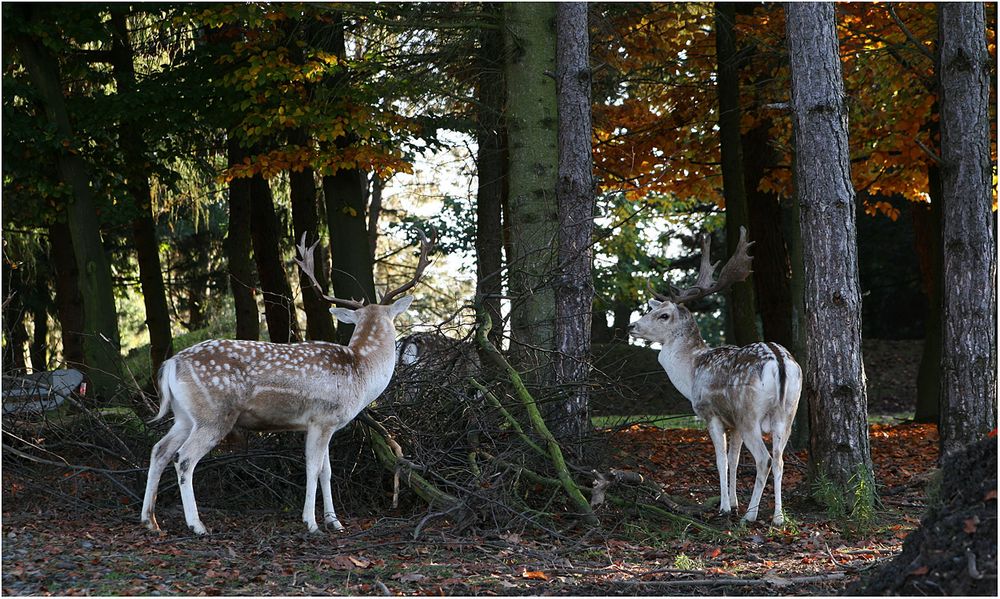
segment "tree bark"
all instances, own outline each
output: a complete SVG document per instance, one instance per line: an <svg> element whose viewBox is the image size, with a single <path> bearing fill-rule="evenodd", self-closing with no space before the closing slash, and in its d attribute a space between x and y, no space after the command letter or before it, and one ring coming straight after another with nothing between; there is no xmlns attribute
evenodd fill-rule
<svg viewBox="0 0 1000 599"><path fill-rule="evenodd" d="M4 340L3 353L3 374L10 374L16 371L22 373L26 370L25 347L28 337L24 322L24 307L23 303L24 287L20 270L13 267L5 255L2 263L3 273L4 304L3 309Z"/></svg>
<svg viewBox="0 0 1000 599"><path fill-rule="evenodd" d="M317 201L315 172L310 168L305 168L300 171L289 171L293 226L295 241L300 242L304 233L308 244L315 243L319 238L318 220L316 212ZM306 314L306 338L310 340L334 341L337 336L327 302L321 298L306 275L298 268L303 307ZM317 265L315 275L323 288L321 293L328 293L325 266L325 255L321 244L317 248ZM290 134L290 144L301 147L308 144L308 138L304 131L296 130Z"/></svg>
<svg viewBox="0 0 1000 599"><path fill-rule="evenodd" d="M33 326L32 339L29 348L29 353L33 372L39 372L48 370L49 349L48 344L48 309L51 301L46 268L45 272L36 269L35 279L32 292L31 311Z"/></svg>
<svg viewBox="0 0 1000 599"><path fill-rule="evenodd" d="M500 297L502 293L503 243L502 207L506 188L506 159L503 130L503 113L505 93L503 69L502 5L484 2L482 10L493 26L480 28L477 130L477 178L478 182L476 215L477 301L489 315L494 325L490 332L490 342L496 347L501 347L503 332ZM488 364L484 351L480 347L481 363Z"/></svg>
<svg viewBox="0 0 1000 599"><path fill-rule="evenodd" d="M942 308L943 334L940 438L943 457L980 438L996 425L996 264L992 206L992 175L990 151L990 60L986 46L984 7L977 3L942 3L938 5L939 85L942 172L943 278Z"/></svg>
<svg viewBox="0 0 1000 599"><path fill-rule="evenodd" d="M72 191L72 199L67 207L68 222L79 274L79 286L84 302L84 349L88 373L97 394L111 396L119 384L120 339L110 265L101 242L100 226L86 164L80 155L70 151L61 151L57 159L60 177ZM70 142L75 138L63 94L58 62L48 49L34 35L16 34L15 39L22 60L41 99L48 117L61 139ZM35 13L40 7L20 4L23 18L28 22L37 21Z"/></svg>
<svg viewBox="0 0 1000 599"><path fill-rule="evenodd" d="M940 423L941 403L941 366L942 346L941 298L942 288L941 190L940 169L932 163L928 168L930 204L913 206L914 239L921 273L923 291L927 299L927 309L924 326L925 332L921 358L917 380L917 397L914 420L923 423Z"/></svg>
<svg viewBox="0 0 1000 599"><path fill-rule="evenodd" d="M250 181L244 178L236 178L229 183L228 203L229 225L225 246L227 256L230 287L233 294L236 320L236 329L235 334L237 339L258 340L260 336L259 312L256 300L256 275L252 258L251 227L251 204ZM247 152L231 134L227 146L229 166L241 163Z"/></svg>
<svg viewBox="0 0 1000 599"><path fill-rule="evenodd" d="M715 2L715 15L717 64L717 91L719 103L718 122L720 137L721 166L726 212L727 255L731 257L738 244L740 227L750 229L747 197L742 167L742 154L740 132L739 79L739 57L736 50L734 26L735 22L735 6L729 2ZM726 295L726 303L734 337L733 342L741 346L760 341L760 336L757 329L753 279L752 275L745 280L732 285Z"/></svg>
<svg viewBox="0 0 1000 599"><path fill-rule="evenodd" d="M281 256L279 242L282 236L269 183L262 175L256 174L249 180L251 201L250 206L251 224L250 229L253 252L259 278L270 341L274 343L287 343L298 340L298 329L292 293Z"/></svg>
<svg viewBox="0 0 1000 599"><path fill-rule="evenodd" d="M508 282L511 299L511 354L517 368L525 373L525 381L539 398L539 388L550 386L554 381L555 319L556 314L554 282L558 242L557 204L554 195L557 183L558 148L557 131L557 106L554 80L549 75L555 71L555 6L551 3L509 3L504 5L505 12L506 78L508 87L506 111L510 153L508 185L509 189L510 235L512 255L508 256Z"/></svg>
<svg viewBox="0 0 1000 599"><path fill-rule="evenodd" d="M559 282L555 289L556 316L555 327L556 348L555 363L556 381L564 394L564 400L549 404L544 416L556 438L575 443L591 430L588 386L590 366L591 316L594 295L592 237L595 207L592 148L591 101L591 72L589 64L588 6L586 2L557 3L556 10L557 45L556 62L556 80L558 115L558 181L556 189L559 225L558 262Z"/></svg>
<svg viewBox="0 0 1000 599"><path fill-rule="evenodd" d="M62 359L68 368L79 368L84 363L85 357L83 344L84 316L83 298L79 290L78 283L79 275L68 225L64 223L55 223L49 226L50 259L55 275L55 293L56 309L61 331Z"/></svg>
<svg viewBox="0 0 1000 599"><path fill-rule="evenodd" d="M793 119L796 155L795 164L803 244L806 326L810 347L803 392L809 404L812 434L810 457L814 477L830 481L848 505L854 505L859 484L874 482L868 436L866 391L861 349L861 302L858 278L854 191L850 179L847 116L833 3L790 3L786 5L786 29L791 70Z"/></svg>
<svg viewBox="0 0 1000 599"><path fill-rule="evenodd" d="M119 125L119 143L127 174L126 187L132 197L136 214L132 222L133 240L135 245L140 274L140 281L150 341L151 374L154 380L162 362L173 355L173 350L170 317L159 254L159 243L152 211L152 196L145 165L148 152L143 136L142 123L135 119L121 121ZM123 96L134 92L136 81L133 52L126 24L125 6L115 5L111 12L111 23L114 34L111 55L113 71L119 95Z"/></svg>

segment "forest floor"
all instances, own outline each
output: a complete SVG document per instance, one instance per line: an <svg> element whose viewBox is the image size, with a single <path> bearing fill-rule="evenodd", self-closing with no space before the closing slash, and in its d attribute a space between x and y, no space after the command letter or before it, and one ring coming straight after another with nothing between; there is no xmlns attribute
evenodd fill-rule
<svg viewBox="0 0 1000 599"><path fill-rule="evenodd" d="M747 525L702 514L718 534L663 529L662 525L617 514L602 514L603 529L587 530L566 520L562 529L546 533L528 529L488 534L453 534L446 523L417 526L424 514L389 513L378 518L341 517L347 533L305 534L297 512L203 510L203 519L216 533L197 539L185 530L180 503L161 506L162 537L139 526L136 505L85 510L39 493L37 484L22 485L8 469L3 478L2 535L2 591L4 595L319 595L331 594L402 595L681 595L734 594L787 595L835 594L877 564L901 551L902 539L916 527L925 509L925 489L938 453L935 427L905 423L872 425L871 444L882 505L873 524L861 530L831 518L811 500L804 479L806 454L790 453L786 459L785 506L791 522L779 529L770 527L770 483L759 522ZM703 430L636 427L606 435L621 462L661 482L670 493L701 501L718 493L710 441ZM111 491L101 477L86 473L76 476L80 498ZM747 458L741 466L741 501L746 502L753 470Z"/></svg>

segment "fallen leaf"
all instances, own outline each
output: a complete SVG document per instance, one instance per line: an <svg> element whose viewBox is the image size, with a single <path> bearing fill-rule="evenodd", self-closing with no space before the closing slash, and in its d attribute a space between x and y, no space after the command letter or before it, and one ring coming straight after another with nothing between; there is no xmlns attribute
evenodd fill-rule
<svg viewBox="0 0 1000 599"><path fill-rule="evenodd" d="M718 557L721 553L721 548L717 547L706 553L707 557L710 558L714 558Z"/></svg>
<svg viewBox="0 0 1000 599"><path fill-rule="evenodd" d="M547 575L542 571L529 571L525 570L522 574L522 577L526 579L539 580L548 580Z"/></svg>
<svg viewBox="0 0 1000 599"><path fill-rule="evenodd" d="M349 556L349 560L356 566L363 569L370 567L373 563L367 559L362 557L360 558L356 558L352 556Z"/></svg>
<svg viewBox="0 0 1000 599"><path fill-rule="evenodd" d="M965 520L963 525L963 529L966 533L971 534L975 533L979 522L978 516L974 516Z"/></svg>
<svg viewBox="0 0 1000 599"><path fill-rule="evenodd" d="M993 490L988 491L984 497L984 501L996 500L997 496L997 490L995 489L991 489Z"/></svg>
<svg viewBox="0 0 1000 599"><path fill-rule="evenodd" d="M915 569L908 574L914 576L922 576L926 575L929 571L929 566L922 566Z"/></svg>

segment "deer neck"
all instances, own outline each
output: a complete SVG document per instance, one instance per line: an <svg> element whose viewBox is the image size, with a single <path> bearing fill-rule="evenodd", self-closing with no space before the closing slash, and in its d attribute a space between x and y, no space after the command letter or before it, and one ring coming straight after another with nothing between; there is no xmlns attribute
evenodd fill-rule
<svg viewBox="0 0 1000 599"><path fill-rule="evenodd" d="M697 331L686 336L682 336L663 343L657 359L666 372L671 382L680 393L690 401L694 401L692 392L695 370L695 361L698 356L709 348Z"/></svg>
<svg viewBox="0 0 1000 599"><path fill-rule="evenodd" d="M357 323L348 346L354 355L354 366L363 378L373 399L383 391L391 378L395 365L396 356L395 345L396 332L392 320L377 318L366 318Z"/></svg>

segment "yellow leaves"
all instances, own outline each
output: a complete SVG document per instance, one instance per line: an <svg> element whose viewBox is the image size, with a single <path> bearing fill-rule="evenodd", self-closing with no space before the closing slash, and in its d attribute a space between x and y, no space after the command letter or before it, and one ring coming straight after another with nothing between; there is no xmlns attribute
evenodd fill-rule
<svg viewBox="0 0 1000 599"><path fill-rule="evenodd" d="M874 216L880 212L889 217L892 221L896 221L900 215L900 211L887 201L877 201L871 202L865 201L865 211L867 215Z"/></svg>
<svg viewBox="0 0 1000 599"><path fill-rule="evenodd" d="M341 209L343 213L351 217L357 217L359 213L355 208L349 206L345 206Z"/></svg>

